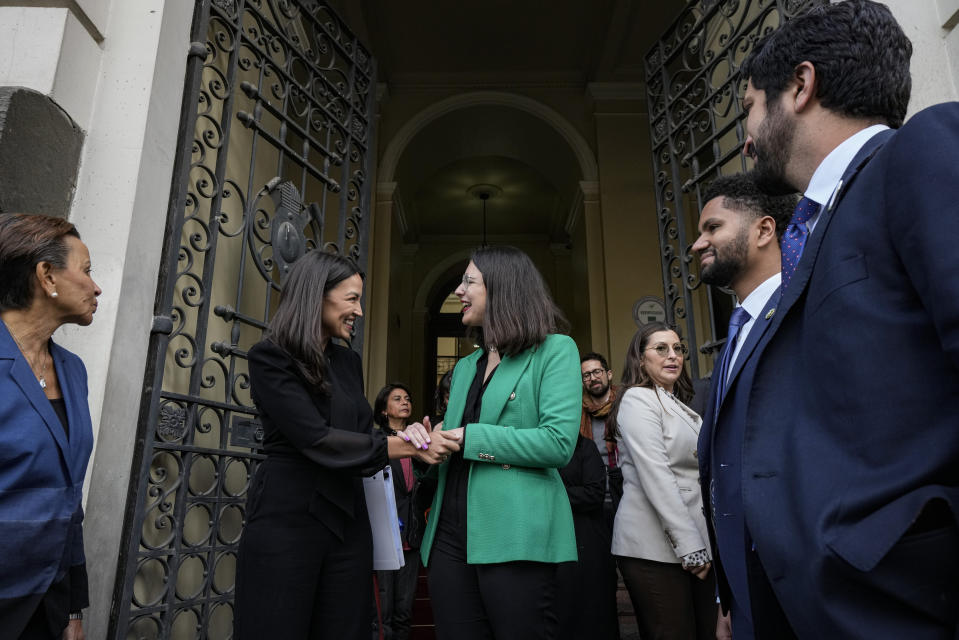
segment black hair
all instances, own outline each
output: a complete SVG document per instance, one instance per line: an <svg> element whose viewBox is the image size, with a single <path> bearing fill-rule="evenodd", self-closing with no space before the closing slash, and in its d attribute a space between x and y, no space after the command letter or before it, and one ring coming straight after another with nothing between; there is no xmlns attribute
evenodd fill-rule
<svg viewBox="0 0 959 640"><path fill-rule="evenodd" d="M554 302L540 273L528 255L515 247L507 246L488 246L476 250L470 258L482 275L487 297L484 319L478 337L483 345L495 347L503 356L514 355L542 343L548 334L568 331L569 324Z"/></svg>
<svg viewBox="0 0 959 640"><path fill-rule="evenodd" d="M581 363L591 360L595 360L600 362L604 370L609 370L609 366L607 361L605 357L598 353L594 352L590 352L581 356Z"/></svg>
<svg viewBox="0 0 959 640"><path fill-rule="evenodd" d="M64 238L71 236L79 239L80 235L73 224L63 219L39 214L6 213L0 215L0 310L25 309L31 306L34 298L36 279L36 268L39 263L46 262L56 268L65 268L69 250Z"/></svg>
<svg viewBox="0 0 959 640"><path fill-rule="evenodd" d="M412 403L412 394L409 388L406 384L398 382L393 382L383 387L378 393L374 401L373 416L374 421L379 427L390 435L393 435L393 430L389 423L389 418L385 414L390 394L396 389L402 389L410 397Z"/></svg>
<svg viewBox="0 0 959 640"><path fill-rule="evenodd" d="M765 91L766 105L776 100L789 83L797 66L804 61L812 62L816 72L817 95L823 107L848 117L872 119L894 128L901 127L905 118L911 90L910 61L913 47L887 6L871 0L846 0L837 3L818 6L788 21L758 42L745 60L741 68L742 78L750 80L756 89Z"/></svg>
<svg viewBox="0 0 959 640"><path fill-rule="evenodd" d="M760 189L751 172L717 177L708 184L703 194L702 201L703 205L718 197L723 197L723 207L746 214L754 220L766 216L772 217L775 222L777 239L781 239L795 208L797 200L795 195L773 196Z"/></svg>
<svg viewBox="0 0 959 640"><path fill-rule="evenodd" d="M356 274L364 275L353 261L345 257L312 249L296 261L282 291L277 309L267 327L266 337L282 348L293 360L308 383L326 391L328 387L325 381L326 363L322 348L323 340L322 319L323 301L326 294L344 280Z"/></svg>
<svg viewBox="0 0 959 640"><path fill-rule="evenodd" d="M433 399L434 405L435 418L440 419L445 415L451 384L453 370L451 369L442 375L435 390Z"/></svg>

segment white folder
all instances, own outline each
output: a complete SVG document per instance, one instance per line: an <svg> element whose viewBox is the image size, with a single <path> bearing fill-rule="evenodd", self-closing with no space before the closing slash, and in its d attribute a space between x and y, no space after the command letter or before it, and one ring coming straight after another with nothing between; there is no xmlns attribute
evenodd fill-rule
<svg viewBox="0 0 959 640"><path fill-rule="evenodd" d="M402 542L400 536L398 517L392 478L391 467L387 466L373 476L363 479L363 483L370 523L372 531L374 548L373 565L375 570L396 570L404 566L404 558Z"/></svg>

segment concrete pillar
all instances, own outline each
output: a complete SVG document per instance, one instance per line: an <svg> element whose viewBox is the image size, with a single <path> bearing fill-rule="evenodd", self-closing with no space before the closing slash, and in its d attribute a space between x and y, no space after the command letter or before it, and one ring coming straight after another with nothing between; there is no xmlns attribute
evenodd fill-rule
<svg viewBox="0 0 959 640"><path fill-rule="evenodd" d="M386 339L389 323L389 307L391 276L391 262L394 198L397 188L397 182L386 182L376 184L376 198L370 234L368 288L365 307L367 332L364 344L364 360L366 368L366 396L372 398L386 382L388 341Z"/></svg>
<svg viewBox="0 0 959 640"><path fill-rule="evenodd" d="M96 442L87 480L85 536L91 603L85 621L86 637L106 639L130 480L149 339L176 148L193 3L144 0L137 2L112 2L106 15L102 51L71 217L90 249L95 277L103 289L98 312L91 327L65 326L61 331L60 342L83 358L89 372L89 398Z"/></svg>
<svg viewBox="0 0 959 640"><path fill-rule="evenodd" d="M907 117L931 105L959 99L959 31L955 28L959 20L959 0L931 0L920 2L913 0L884 0L914 45L911 66L913 86Z"/></svg>
<svg viewBox="0 0 959 640"><path fill-rule="evenodd" d="M609 353L609 337L607 313L607 285L606 262L603 235L603 223L599 195L599 183L594 181L580 181L579 186L582 199L582 207L586 240L588 271L589 307L591 340L590 349L604 353Z"/></svg>

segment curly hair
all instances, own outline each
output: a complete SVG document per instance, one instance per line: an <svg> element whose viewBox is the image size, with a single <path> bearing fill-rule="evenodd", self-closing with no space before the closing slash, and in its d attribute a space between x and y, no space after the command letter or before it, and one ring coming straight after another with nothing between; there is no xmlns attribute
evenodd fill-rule
<svg viewBox="0 0 959 640"><path fill-rule="evenodd" d="M796 195L773 196L760 189L753 177L753 172L748 172L715 178L706 187L701 201L704 205L715 198L723 196L723 206L748 215L754 220L768 215L775 220L777 240L781 240L797 203Z"/></svg>

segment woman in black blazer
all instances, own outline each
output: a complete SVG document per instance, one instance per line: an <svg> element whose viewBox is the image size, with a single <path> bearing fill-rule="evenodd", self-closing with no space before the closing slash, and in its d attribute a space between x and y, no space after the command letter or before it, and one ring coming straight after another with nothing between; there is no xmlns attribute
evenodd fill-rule
<svg viewBox="0 0 959 640"><path fill-rule="evenodd" d="M264 339L249 351L251 393L264 428L266 459L258 468L249 491L245 528L238 552L235 607L235 637L239 640L327 638L369 640L372 611L372 538L361 480L387 466L389 459L414 456L432 464L442 460L460 447L439 432L431 434L418 422L394 437L372 428L372 412L364 395L360 357L349 348L332 343L331 338L350 340L355 319L361 315L362 274L351 260L316 250L308 252L294 265Z"/></svg>

